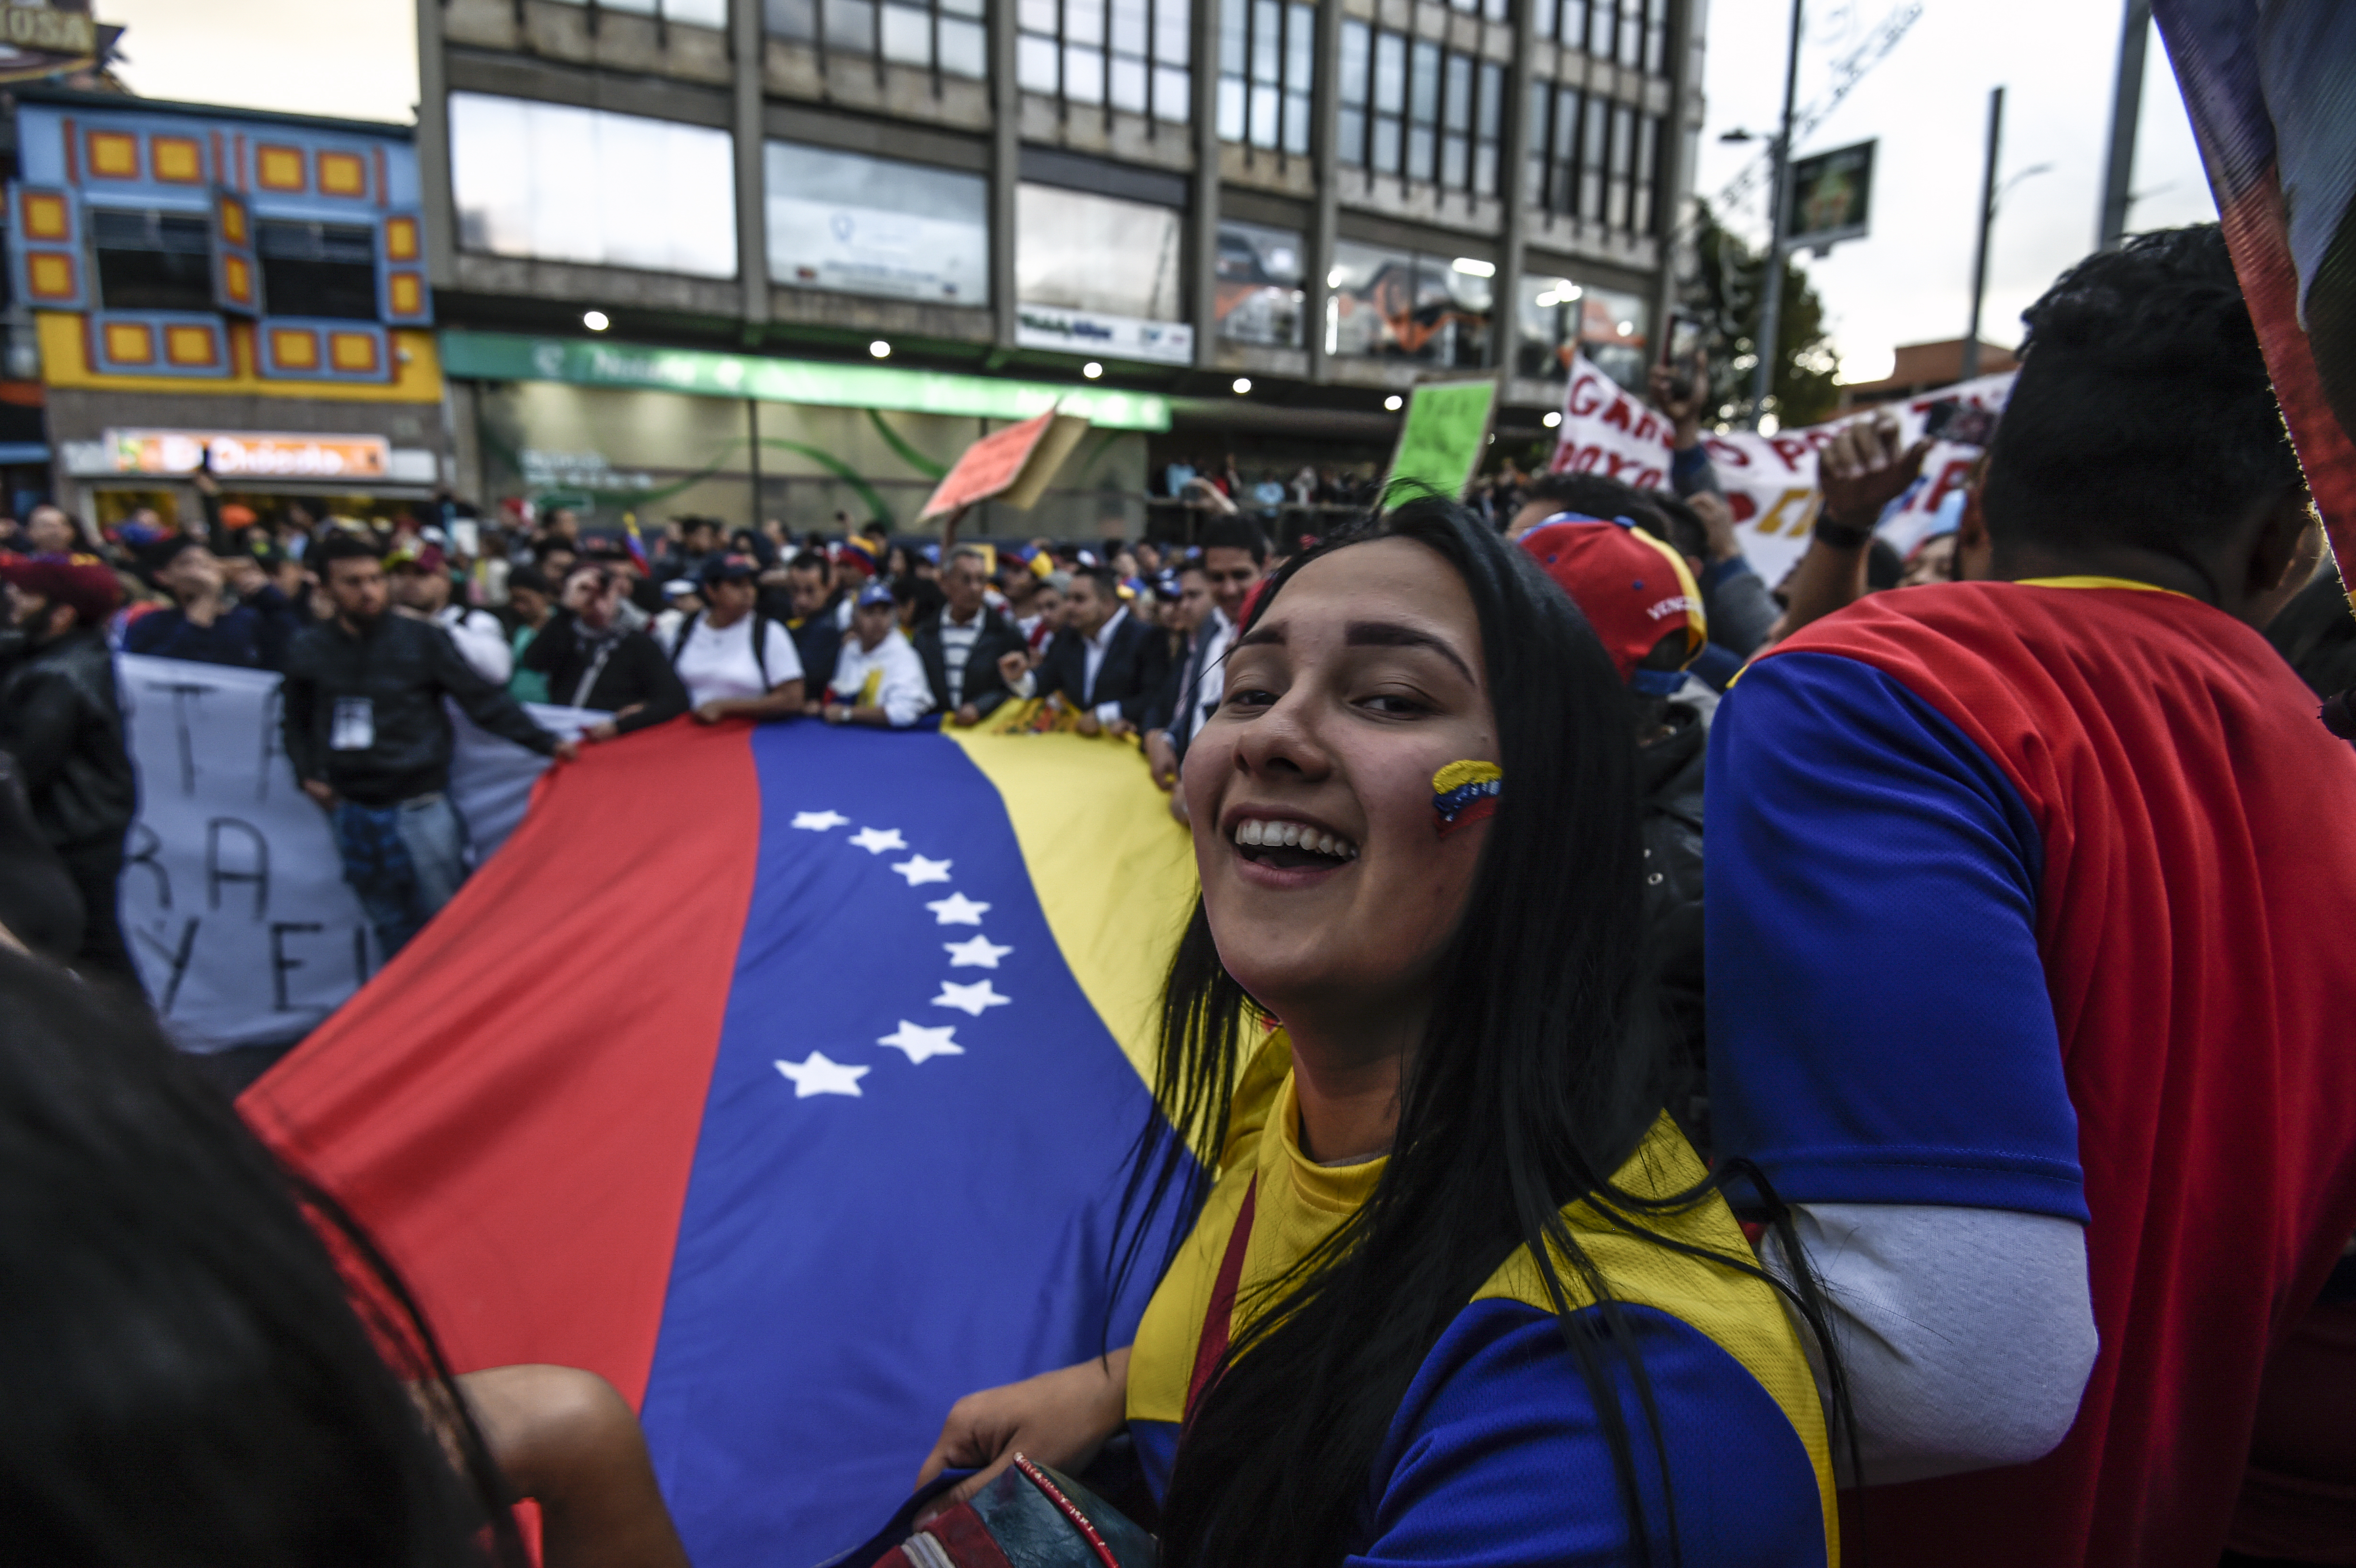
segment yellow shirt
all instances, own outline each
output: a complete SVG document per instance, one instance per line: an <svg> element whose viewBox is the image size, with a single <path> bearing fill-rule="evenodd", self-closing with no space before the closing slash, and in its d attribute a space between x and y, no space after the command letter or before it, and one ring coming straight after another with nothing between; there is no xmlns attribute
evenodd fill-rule
<svg viewBox="0 0 2356 1568"><path fill-rule="evenodd" d="M1605 1562L1625 1542L1625 1508L1614 1486L1597 1487L1597 1401L1579 1375L1526 1248L1496 1270L1424 1360L1376 1466L1365 1550L1378 1562L1469 1560L1580 1561L1592 1546ZM1758 1278L1625 1234L1584 1200L1562 1210L1565 1225L1626 1307L1668 1445L1680 1539L1688 1562L1823 1563L1837 1560L1832 1473L1817 1390L1798 1337L1775 1291ZM1323 1168L1302 1155L1289 1043L1279 1030L1257 1055L1237 1090L1216 1186L1143 1317L1130 1364L1127 1409L1132 1433L1156 1489L1166 1483L1219 1275L1248 1196L1253 1211L1226 1328L1240 1328L1272 1281L1347 1221L1374 1191L1387 1160ZM1615 1186L1648 1198L1694 1188L1707 1172L1665 1115L1614 1178ZM1724 1201L1714 1193L1679 1211L1632 1216L1656 1233L1748 1262L1751 1251ZM1574 1313L1594 1307L1573 1272L1557 1268ZM1651 1455L1640 1406L1628 1399L1629 1424L1645 1463ZM1717 1541L1719 1555L1697 1552L1702 1541ZM1501 1422L1516 1438L1500 1445Z"/></svg>

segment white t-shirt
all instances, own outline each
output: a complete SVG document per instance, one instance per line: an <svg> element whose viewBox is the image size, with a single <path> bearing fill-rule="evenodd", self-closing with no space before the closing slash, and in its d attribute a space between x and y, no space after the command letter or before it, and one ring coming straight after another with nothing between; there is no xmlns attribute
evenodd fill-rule
<svg viewBox="0 0 2356 1568"><path fill-rule="evenodd" d="M713 629L707 619L698 618L674 660L675 668L689 694L691 703L763 697L776 686L802 677L804 672L791 638L779 623L766 621L766 683L754 654L752 632L758 616L749 612L723 629Z"/></svg>
<svg viewBox="0 0 2356 1568"><path fill-rule="evenodd" d="M846 635L830 687L834 699L848 706L875 706L884 709L888 721L894 728L909 726L935 705L921 660L901 631L895 625L873 651L862 649L855 633Z"/></svg>

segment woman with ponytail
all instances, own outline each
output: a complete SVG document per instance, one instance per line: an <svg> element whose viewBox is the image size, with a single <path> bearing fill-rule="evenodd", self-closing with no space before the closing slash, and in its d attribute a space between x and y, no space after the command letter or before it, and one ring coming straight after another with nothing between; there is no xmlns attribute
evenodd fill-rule
<svg viewBox="0 0 2356 1568"><path fill-rule="evenodd" d="M1347 1563L1824 1563L1837 1555L1826 1424L1796 1321L1821 1322L1811 1290L1788 1298L1758 1264L1711 1178L1661 1109L1662 1062L1641 973L1642 856L1631 699L1580 612L1524 555L1451 504L1423 500L1291 561L1261 596L1227 659L1222 704L1190 747L1183 779L1204 892L1169 976L1160 1056L1160 1109L1182 1136L1142 1139L1130 1190L1132 1218L1173 1201L1196 1206L1130 1348L959 1403L926 1467L984 1467L952 1496L970 1495L1014 1456L1077 1469L1125 1423L1159 1501L1162 1561L1177 1568L1273 1568Z"/></svg>

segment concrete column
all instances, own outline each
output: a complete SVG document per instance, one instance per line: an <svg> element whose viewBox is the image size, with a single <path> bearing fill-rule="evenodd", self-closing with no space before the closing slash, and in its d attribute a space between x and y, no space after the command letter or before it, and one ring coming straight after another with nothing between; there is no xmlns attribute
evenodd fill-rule
<svg viewBox="0 0 2356 1568"><path fill-rule="evenodd" d="M1330 379L1324 342L1331 272L1338 219L1338 78L1342 5L1328 0L1316 9L1315 75L1312 86L1312 159L1314 201L1310 232L1305 237L1304 333L1309 379L1313 384Z"/></svg>
<svg viewBox="0 0 2356 1568"><path fill-rule="evenodd" d="M1528 160L1536 117L1532 110L1534 7L1526 3L1515 6L1514 55L1507 70L1499 175L1505 228L1493 287L1492 342L1501 405L1506 382L1513 374L1518 337L1518 304L1528 229Z"/></svg>
<svg viewBox="0 0 2356 1568"><path fill-rule="evenodd" d="M1018 318L1015 279L1016 193L1020 176L1020 98L1017 76L1017 11L1012 0L1001 0L988 7L988 44L992 110L992 146L990 218L990 284L997 322L997 343L1001 350L1014 347Z"/></svg>
<svg viewBox="0 0 2356 1568"><path fill-rule="evenodd" d="M415 0L420 101L415 146L419 172L429 281L436 288L451 287L455 281L456 220L451 185L448 133L447 82L442 27L443 0Z"/></svg>
<svg viewBox="0 0 2356 1568"><path fill-rule="evenodd" d="M761 0L732 0L730 23L734 59L734 116L740 277L743 287L743 314L748 343L757 336L757 326L769 319L769 283L766 263L766 190L763 122L763 79L764 40Z"/></svg>
<svg viewBox="0 0 2356 1568"><path fill-rule="evenodd" d="M1217 234L1220 203L1220 144L1216 122L1220 7L1238 0L1194 0L1191 19L1191 106L1194 169L1191 193L1189 318L1195 328L1194 364L1199 368L1209 368L1215 364Z"/></svg>

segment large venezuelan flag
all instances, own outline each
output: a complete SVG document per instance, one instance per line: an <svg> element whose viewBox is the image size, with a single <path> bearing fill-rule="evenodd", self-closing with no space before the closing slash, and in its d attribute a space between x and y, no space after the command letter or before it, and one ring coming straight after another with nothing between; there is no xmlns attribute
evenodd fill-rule
<svg viewBox="0 0 2356 1568"><path fill-rule="evenodd" d="M1131 748L1066 735L967 737L679 723L601 748L549 775L524 826L430 927L333 1019L247 1093L241 1107L262 1136L344 1199L402 1267L459 1368L542 1360L595 1369L639 1405L666 1491L699 1568L810 1563L866 1538L905 1496L954 1398L1126 1343L1151 1282L1109 1288L1124 1157L1151 1112L1141 1073L1162 976L1194 886L1191 851Z"/></svg>

